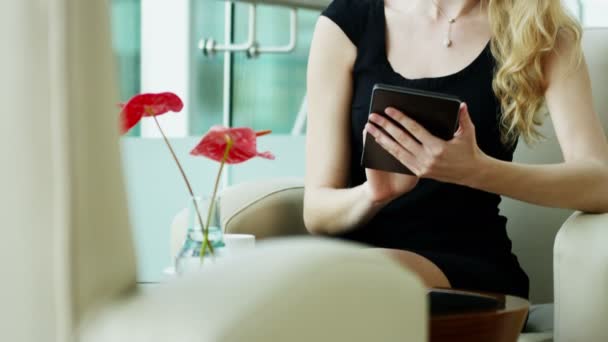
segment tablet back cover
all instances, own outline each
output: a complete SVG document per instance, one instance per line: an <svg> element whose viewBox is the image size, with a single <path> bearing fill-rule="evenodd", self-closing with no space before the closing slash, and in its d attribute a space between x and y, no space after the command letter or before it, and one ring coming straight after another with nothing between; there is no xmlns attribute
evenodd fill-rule
<svg viewBox="0 0 608 342"><path fill-rule="evenodd" d="M461 101L456 97L449 95L386 85L378 84L373 87L372 98L369 113L375 113L383 116L389 120L394 121L383 112L388 107L396 108L423 126L432 134L444 140L450 140L457 128L459 110ZM367 132L360 164L366 168L408 174L413 174L412 172L375 141L374 137ZM401 125L397 125L407 132Z"/></svg>

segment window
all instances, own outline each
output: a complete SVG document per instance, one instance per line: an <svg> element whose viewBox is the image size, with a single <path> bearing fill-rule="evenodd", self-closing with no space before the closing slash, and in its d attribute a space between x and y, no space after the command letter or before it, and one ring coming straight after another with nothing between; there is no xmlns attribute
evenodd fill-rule
<svg viewBox="0 0 608 342"><path fill-rule="evenodd" d="M266 54L250 59L243 53L234 54L232 58L229 79L231 83L230 113L232 126L248 125L257 129L268 128L277 133L289 133L292 129L305 96L305 77L308 48L318 11L300 10L298 12L298 43L294 52L287 54ZM204 56L197 47L200 38L213 38L219 42L224 42L225 2L212 0L189 0L190 23L189 52L190 56L188 133L192 135L200 135L212 125L222 122L223 113L224 53L219 53L211 57ZM114 47L118 63L121 99L125 100L141 90L141 0L112 0L112 22ZM264 45L275 45L287 42L289 19L288 10L280 7L258 5L257 26L259 42ZM565 0L566 4L585 26L608 26L608 18L602 14L608 12L608 2L601 0ZM240 3L234 5L232 42L245 41L247 29L247 5ZM141 130L137 127L128 134L137 137Z"/></svg>
<svg viewBox="0 0 608 342"><path fill-rule="evenodd" d="M318 15L317 11L299 9L297 16L297 44L295 50L286 54L263 54L251 59L244 53L234 53L229 78L231 82L231 124L235 126L245 125L258 129L271 129L276 133L290 133L305 96L305 78L308 50L314 24ZM224 102L223 96L224 68L224 53L218 53L212 56L204 56L197 47L200 38L212 38L220 43L224 43L225 3L213 0L191 0L190 5L190 44L189 51L190 57L188 134L197 136L203 133L212 125L222 123ZM142 16L142 0L111 0L113 46L117 62L121 101L125 100L142 90L141 73L142 39L141 34ZM289 13L286 8L259 5L257 11L257 38L261 45L284 45L289 39ZM247 5L240 3L234 5L232 42L245 41L247 33ZM141 129L139 125L128 133L132 136L140 136Z"/></svg>
<svg viewBox="0 0 608 342"><path fill-rule="evenodd" d="M234 90L233 125L244 125L259 129L269 128L280 134L290 133L305 96L306 76L306 67L310 43L315 23L319 12L299 10L297 14L298 18L297 43L295 51L288 54L267 54L251 60L242 54L235 56L233 74ZM289 39L289 14L287 9L272 7L259 7L259 21L260 45L276 45L285 44ZM246 36L246 22L245 18L246 11L237 11L236 19L237 25L237 38Z"/></svg>
<svg viewBox="0 0 608 342"><path fill-rule="evenodd" d="M141 37L140 32L140 0L113 0L111 3L111 21L113 43L118 69L118 74L120 89L120 100L125 101L140 91L140 41ZM138 136L140 131L139 124L127 134Z"/></svg>
<svg viewBox="0 0 608 342"><path fill-rule="evenodd" d="M224 53L219 53L211 57L205 57L197 47L199 39L212 37L215 41L224 42L224 19L225 3L220 1L194 0L191 3L191 33L190 42L192 53L190 72L191 76L190 84L191 114L189 118L189 134L194 135L199 135L212 125L222 123L223 113Z"/></svg>
<svg viewBox="0 0 608 342"><path fill-rule="evenodd" d="M231 63L231 71L229 77L231 85L231 126L247 126L257 129L271 129L276 133L287 133L291 131L305 96L306 63L313 29L319 12L299 9L297 13L297 44L295 50L287 54L262 54L252 59L242 52L234 53ZM222 122L222 91L224 54L220 53L210 56L205 56L198 50L193 59L191 70L193 76L191 94L193 103L190 121L190 133L196 135L203 133L210 125ZM262 46L274 46L286 44L289 40L289 10L281 7L258 5L256 12L256 27L258 43ZM193 1L192 6L193 47L202 38L212 38L220 43L224 41L224 28L225 20L223 3L203 1ZM238 4L234 5L232 42L237 43L247 40L248 29L248 5Z"/></svg>

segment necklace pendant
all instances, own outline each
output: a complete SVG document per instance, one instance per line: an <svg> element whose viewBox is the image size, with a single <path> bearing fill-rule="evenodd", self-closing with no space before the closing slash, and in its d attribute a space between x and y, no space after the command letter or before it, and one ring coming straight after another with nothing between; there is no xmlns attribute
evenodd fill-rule
<svg viewBox="0 0 608 342"><path fill-rule="evenodd" d="M444 42L445 47L448 48L452 46L452 40L450 39L445 39Z"/></svg>

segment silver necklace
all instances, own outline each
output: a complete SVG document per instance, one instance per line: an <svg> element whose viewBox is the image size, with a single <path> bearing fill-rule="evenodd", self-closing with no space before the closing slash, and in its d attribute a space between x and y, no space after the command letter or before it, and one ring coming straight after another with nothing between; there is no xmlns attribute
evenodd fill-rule
<svg viewBox="0 0 608 342"><path fill-rule="evenodd" d="M455 17L451 17L447 16L441 7L437 4L436 0L432 0L432 1L437 8L444 17L448 18L448 29L446 37L443 43L446 48L452 47L453 43L451 36L452 26L461 15L463 13L461 13Z"/></svg>

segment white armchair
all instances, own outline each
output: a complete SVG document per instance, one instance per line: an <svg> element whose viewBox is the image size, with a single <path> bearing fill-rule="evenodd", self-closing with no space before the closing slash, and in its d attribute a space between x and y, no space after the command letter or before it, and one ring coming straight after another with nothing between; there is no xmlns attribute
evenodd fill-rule
<svg viewBox="0 0 608 342"><path fill-rule="evenodd" d="M508 231L513 243L513 247L524 269L528 272L531 282L531 302L536 305L531 310L526 333L521 336L520 342L551 341L555 335L555 341L608 341L608 325L603 323L608 315L608 247L608 215L588 215L565 210L535 206L505 198L501 205L501 212L509 218ZM302 217L303 181L297 177L240 184L224 190L220 207L220 214L224 229L231 233L246 232L264 238L280 235L306 234ZM584 50L591 74L596 108L601 117L604 129L608 131L608 35L608 29L587 29L584 34ZM549 119L542 129L548 140L531 148L522 143L518 147L515 156L515 161L530 163L546 163L562 161L562 156ZM546 304L555 302L555 308Z"/></svg>
<svg viewBox="0 0 608 342"><path fill-rule="evenodd" d="M364 253L357 246L310 239L281 240L265 244L243 259L233 259L207 268L198 276L143 292L135 286L136 267L128 221L118 141L117 98L109 36L107 1L55 0L21 0L5 2L0 6L1 40L6 48L0 55L0 73L3 77L1 93L2 104L0 134L0 221L2 225L0 244L0 266L5 273L0 282L0 340L20 342L117 341L219 341L308 341L312 340L351 341L426 341L427 325L425 315L424 288L417 278L381 255ZM330 261L336 268L325 267Z"/></svg>

